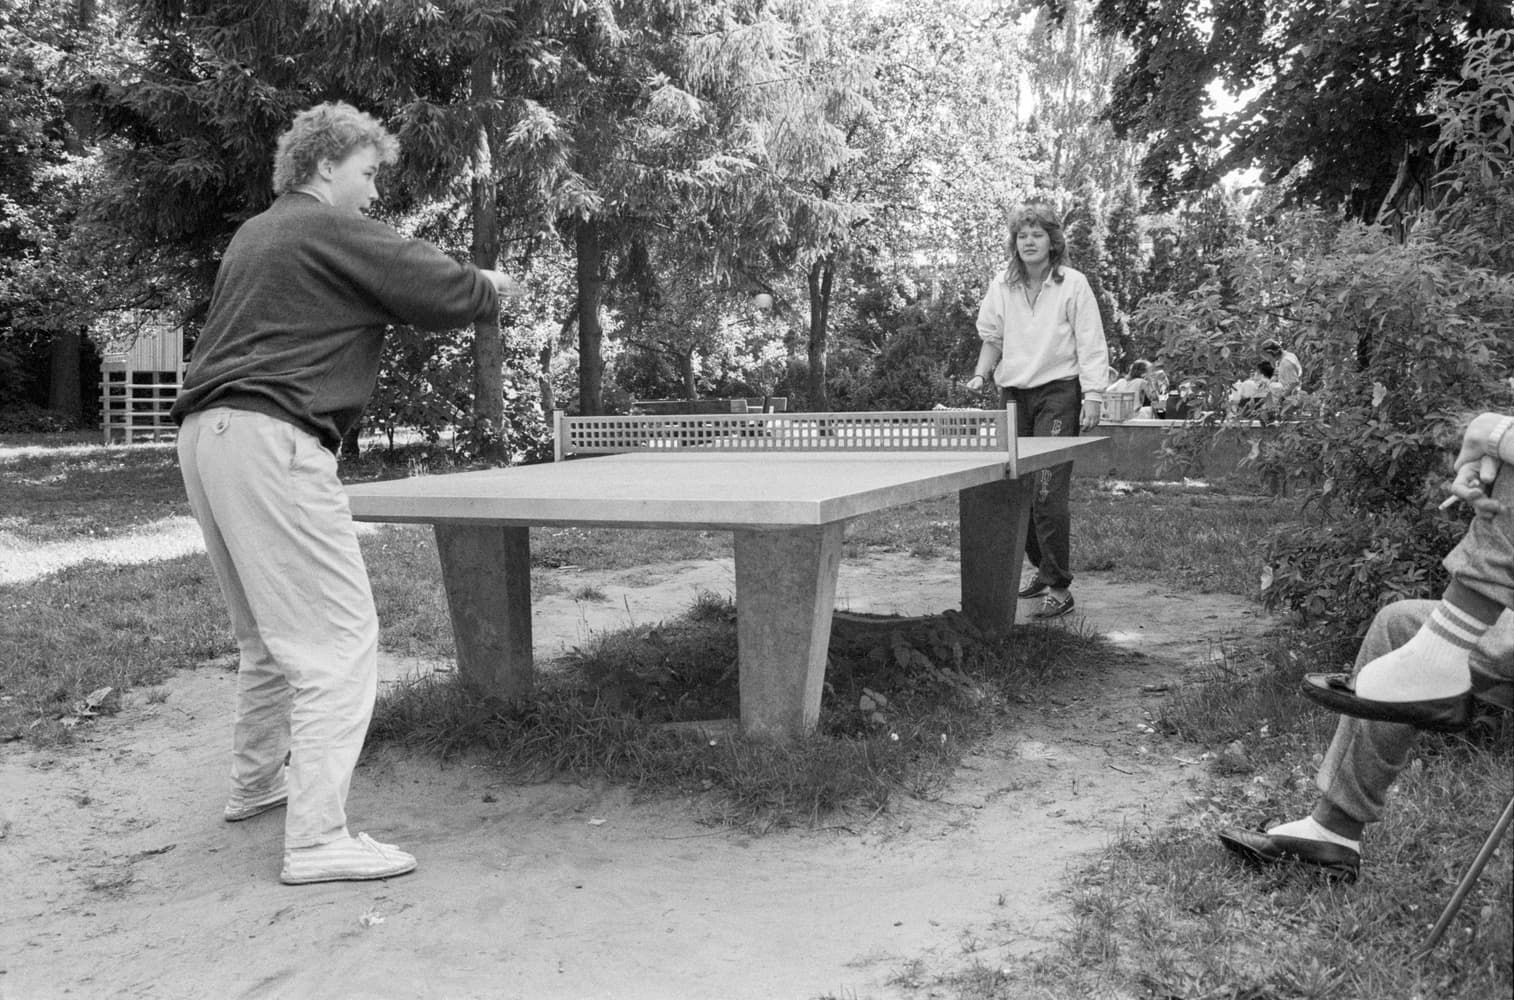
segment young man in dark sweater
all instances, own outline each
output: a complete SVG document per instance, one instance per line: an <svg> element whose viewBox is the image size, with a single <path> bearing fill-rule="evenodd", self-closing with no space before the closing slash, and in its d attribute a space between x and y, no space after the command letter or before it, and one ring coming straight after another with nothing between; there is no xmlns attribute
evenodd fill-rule
<svg viewBox="0 0 1514 1000"><path fill-rule="evenodd" d="M376 386L382 342L387 326L403 323L429 329L457 328L494 314L501 298L521 295L521 285L498 272L465 265L362 214L376 198L375 174L398 156L398 143L375 119L347 105L333 102L303 111L279 141L275 158L274 205L239 228L221 262L208 314L172 415L181 426L177 450L188 497L230 612L241 655L227 821L242 821L287 803L282 881L290 884L390 877L415 869L413 855L348 830L344 802L372 713L377 685L377 617L345 494L337 475L336 451Z"/></svg>

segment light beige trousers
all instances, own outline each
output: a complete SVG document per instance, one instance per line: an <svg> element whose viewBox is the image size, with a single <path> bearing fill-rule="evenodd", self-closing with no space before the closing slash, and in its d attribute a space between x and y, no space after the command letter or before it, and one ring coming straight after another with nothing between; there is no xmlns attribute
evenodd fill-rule
<svg viewBox="0 0 1514 1000"><path fill-rule="evenodd" d="M347 835L345 801L372 714L377 684L377 618L366 570L333 454L312 435L284 421L249 411L215 408L187 416L178 436L178 455L188 497L229 610L240 653L233 742L232 792L251 797L276 785L287 750L289 798L285 830L285 849L318 845Z"/></svg>

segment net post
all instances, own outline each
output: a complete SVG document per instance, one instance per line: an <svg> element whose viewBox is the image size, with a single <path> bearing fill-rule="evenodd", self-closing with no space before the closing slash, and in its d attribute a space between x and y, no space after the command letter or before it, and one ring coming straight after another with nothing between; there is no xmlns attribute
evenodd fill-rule
<svg viewBox="0 0 1514 1000"><path fill-rule="evenodd" d="M565 411L560 409L553 409L554 463L565 459L565 438L566 432Z"/></svg>
<svg viewBox="0 0 1514 1000"><path fill-rule="evenodd" d="M1009 399L1005 406L1005 416L1006 424L1004 436L1007 452L1007 469L1009 478L1013 479L1018 478L1018 437L1017 404L1015 400Z"/></svg>

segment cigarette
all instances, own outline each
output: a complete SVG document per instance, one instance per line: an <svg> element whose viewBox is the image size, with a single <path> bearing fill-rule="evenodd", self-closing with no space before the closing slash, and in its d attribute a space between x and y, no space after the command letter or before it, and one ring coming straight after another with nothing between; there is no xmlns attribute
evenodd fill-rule
<svg viewBox="0 0 1514 1000"><path fill-rule="evenodd" d="M1438 509L1442 511L1448 510L1457 503L1460 499L1457 495L1452 495L1447 498L1439 505Z"/></svg>

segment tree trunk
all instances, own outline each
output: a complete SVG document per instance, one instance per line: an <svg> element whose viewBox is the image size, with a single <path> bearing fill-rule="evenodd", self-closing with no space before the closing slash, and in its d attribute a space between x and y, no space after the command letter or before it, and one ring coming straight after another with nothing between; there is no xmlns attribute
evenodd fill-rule
<svg viewBox="0 0 1514 1000"><path fill-rule="evenodd" d="M539 369L538 382L542 415L549 427L553 425L555 398L551 377L551 367L554 350L553 341L549 338L540 350L538 357Z"/></svg>
<svg viewBox="0 0 1514 1000"><path fill-rule="evenodd" d="M814 262L809 269L808 282L810 313L808 344L808 361L809 365L807 389L810 411L822 412L830 410L827 389L827 350L829 302L833 286L834 266L834 255L827 254Z"/></svg>
<svg viewBox="0 0 1514 1000"><path fill-rule="evenodd" d="M690 345L678 349L676 356L684 398L691 401L697 399L697 389L693 359L694 347Z"/></svg>
<svg viewBox="0 0 1514 1000"><path fill-rule="evenodd" d="M83 413L82 385L80 371L82 348L82 334L77 331L55 333L50 346L50 376L48 409L57 414L71 426L76 426L82 421Z"/></svg>
<svg viewBox="0 0 1514 1000"><path fill-rule="evenodd" d="M67 421L71 426L80 425L83 419L83 397L80 371L84 331L58 332L50 343L49 409ZM81 102L68 107L67 114L70 126L64 133L65 148L75 156L85 153L84 137L93 132L93 119L89 107ZM92 30L97 14L96 0L78 0L75 9L75 29L81 36Z"/></svg>
<svg viewBox="0 0 1514 1000"><path fill-rule="evenodd" d="M580 414L586 416L603 415L603 370L602 347L603 333L600 321L600 311L604 282L602 255L602 236L599 223L591 219L582 219L576 226L576 257L577 309L579 332L579 382Z"/></svg>
<svg viewBox="0 0 1514 1000"><path fill-rule="evenodd" d="M473 438L480 457L492 461L503 461L507 458L504 445L503 344L498 320L492 317L474 323ZM496 184L493 172L490 129L488 119L481 119L478 125L472 157L471 207L473 228L472 261L477 267L493 269L497 267L500 248L497 225ZM480 106L494 98L492 55L481 53L472 62L471 97Z"/></svg>

